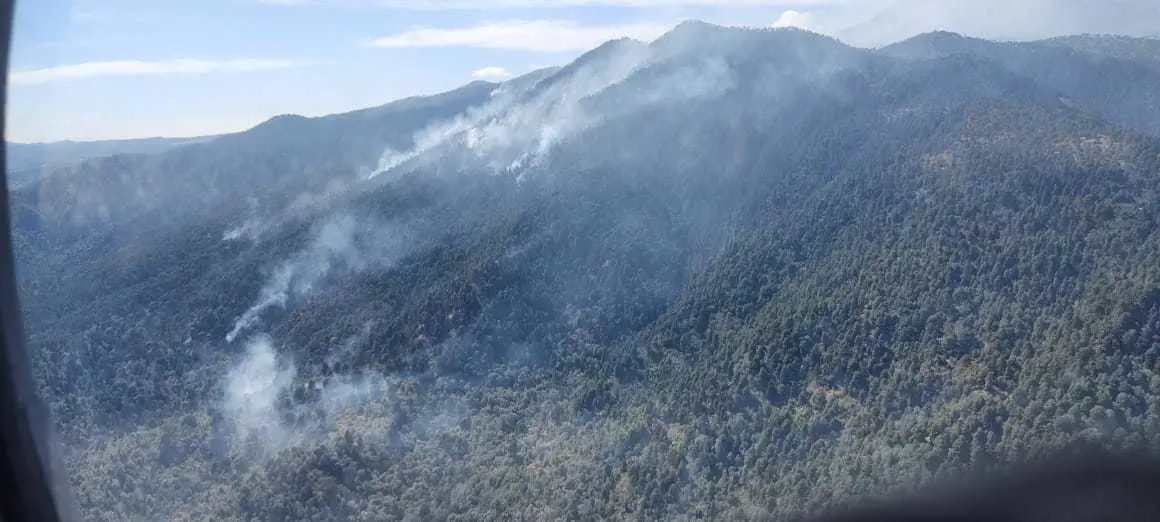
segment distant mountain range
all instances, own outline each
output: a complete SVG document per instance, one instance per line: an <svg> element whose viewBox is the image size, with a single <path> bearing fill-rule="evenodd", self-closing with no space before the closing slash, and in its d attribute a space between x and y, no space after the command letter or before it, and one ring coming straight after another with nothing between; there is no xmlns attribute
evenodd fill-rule
<svg viewBox="0 0 1160 522"><path fill-rule="evenodd" d="M88 159L121 154L136 154L159 153L183 145L208 141L214 138L210 136L193 138L156 138L85 141L66 141L42 143L26 143L8 142L6 146L7 154L6 158L10 185L18 186L33 180L42 174L56 168L76 164Z"/></svg>
<svg viewBox="0 0 1160 522"><path fill-rule="evenodd" d="M278 117L245 132L154 153L95 158L56 170L13 191L19 276L38 382L53 405L78 506L86 519L355 520L782 519L968 468L1033 456L1079 442L1160 450L1160 103L1160 41L1091 35L1009 44L934 32L871 51L798 29L748 30L689 21L654 42L610 41L560 68L325 118Z"/></svg>
<svg viewBox="0 0 1160 522"><path fill-rule="evenodd" d="M852 26L834 30L843 40L860 45L879 46L907 36L917 35L935 28L1002 41L1023 41L1048 38L1059 34L1094 34L1145 37L1160 35L1160 5L1150 0L1022 0L1015 2L1000 0L894 0L889 2L874 2L847 5L848 9L856 11L879 8L876 13L865 13L868 19Z"/></svg>

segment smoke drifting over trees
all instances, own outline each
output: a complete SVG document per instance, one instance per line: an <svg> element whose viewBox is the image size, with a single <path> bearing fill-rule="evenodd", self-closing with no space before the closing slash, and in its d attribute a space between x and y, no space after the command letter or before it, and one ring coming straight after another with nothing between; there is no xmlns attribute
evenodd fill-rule
<svg viewBox="0 0 1160 522"><path fill-rule="evenodd" d="M1114 448L1154 445L1160 434L1160 381L1151 374L1160 352L1160 122L1155 112L1160 46L1148 38L1076 37L1015 44L932 33L873 51L798 29L749 30L689 21L654 42L612 41L568 64L497 84L478 82L445 94L324 118L279 117L246 132L149 156L108 157L54 173L13 192L16 243L38 384L51 402L77 504L86 519L350 520L761 519L805 513L965 468L1037 454L1084 439Z"/></svg>

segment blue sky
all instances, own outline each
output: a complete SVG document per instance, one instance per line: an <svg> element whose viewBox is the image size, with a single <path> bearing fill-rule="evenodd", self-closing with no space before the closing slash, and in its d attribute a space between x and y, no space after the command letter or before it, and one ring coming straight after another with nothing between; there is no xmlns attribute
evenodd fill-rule
<svg viewBox="0 0 1160 522"><path fill-rule="evenodd" d="M376 105L407 96L445 91L479 78L494 81L549 65L561 65L605 40L625 36L649 41L681 21L695 18L721 24L757 27L793 25L837 36L855 45L880 45L936 28L996 39L1028 39L1085 32L1160 36L1160 1L1154 0L17 0L11 66L7 134L14 141L202 135L243 130L277 114L322 115Z"/></svg>
<svg viewBox="0 0 1160 522"><path fill-rule="evenodd" d="M8 135L14 141L198 135L242 130L279 113L320 115L380 104L398 98L450 89L479 78L495 81L544 66L562 64L604 40L625 35L649 40L683 19L697 18L731 24L772 25L788 10L816 8L820 0L544 0L18 0L11 67Z"/></svg>

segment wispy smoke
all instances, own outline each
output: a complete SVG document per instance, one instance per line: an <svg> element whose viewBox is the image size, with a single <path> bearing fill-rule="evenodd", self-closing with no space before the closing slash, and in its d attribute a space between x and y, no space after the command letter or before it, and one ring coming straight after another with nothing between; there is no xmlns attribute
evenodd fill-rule
<svg viewBox="0 0 1160 522"><path fill-rule="evenodd" d="M413 231L406 227L369 220L361 222L351 215L345 213L332 216L317 227L308 245L278 266L260 291L256 302L239 317L226 337L226 342L232 342L245 331L256 326L265 312L273 308L286 308L290 299L305 296L313 292L321 282L339 270L358 271L371 266L391 266L413 246Z"/></svg>
<svg viewBox="0 0 1160 522"><path fill-rule="evenodd" d="M414 147L407 151L385 150L377 167L368 177L373 178L414 161L430 165L446 165L457 160L467 164L455 164L492 173L523 173L526 169L540 165L558 144L609 119L634 112L648 104L680 101L692 97L720 94L733 86L732 72L722 58L708 59L679 66L665 66L675 53L657 51L656 47L630 40L620 40L605 44L566 68L532 81L513 80L497 88L490 102L451 121L431 126L414 136ZM614 92L626 80L647 68L653 74L637 83L638 89ZM599 98L612 96L605 104Z"/></svg>
<svg viewBox="0 0 1160 522"><path fill-rule="evenodd" d="M279 399L292 385L295 374L293 365L279 360L271 340L265 336L258 336L247 345L245 357L225 375L223 412L232 425L239 440L249 440L253 437L272 447L281 448L289 443L289 436L281 421L278 405Z"/></svg>
<svg viewBox="0 0 1160 522"><path fill-rule="evenodd" d="M247 198L248 210L245 221L241 224L224 231L222 241L233 241L244 239L252 241L256 241L263 231L264 227L262 220L258 218L258 213L260 204L257 198L251 196Z"/></svg>
<svg viewBox="0 0 1160 522"><path fill-rule="evenodd" d="M514 102L515 98L509 94L493 96L492 100L483 106L473 109L449 121L433 125L417 133L413 138L413 145L411 149L403 151L398 151L388 147L383 152L376 168L367 175L367 179L373 179L419 157L431 150L446 143L496 114Z"/></svg>
<svg viewBox="0 0 1160 522"><path fill-rule="evenodd" d="M364 372L357 375L331 375L319 380L298 382L296 366L289 357L279 353L273 340L268 335L257 335L247 344L245 354L225 375L223 381L223 399L219 409L230 428L233 443L253 455L268 456L297 445L315 443L337 430L358 430L368 436L387 436L377 431L403 429L400 423L390 419L390 405L405 396L411 399L411 413L404 421L408 433L403 437L404 443L412 437L450 430L465 414L467 407L459 397L463 384L447 377L432 378L425 389L419 390L418 377L385 376L375 372ZM312 399L297 402L293 398L295 390L308 391ZM346 350L338 348L339 356Z"/></svg>
<svg viewBox="0 0 1160 522"><path fill-rule="evenodd" d="M340 216L323 224L309 246L279 266L260 292L257 302L239 317L226 337L227 342L231 342L246 329L255 326L263 312L273 307L285 307L290 296L301 296L310 292L320 280L324 278L340 265L355 267L362 264L362 259L353 239L354 220L349 216Z"/></svg>
<svg viewBox="0 0 1160 522"><path fill-rule="evenodd" d="M278 229L291 221L299 219L309 219L337 206L365 174L360 176L331 178L319 191L307 191L299 194L282 208L263 212L256 198L250 198L249 209L243 222L226 230L222 237L222 241L231 241L246 240L254 243L258 242L269 233Z"/></svg>
<svg viewBox="0 0 1160 522"><path fill-rule="evenodd" d="M354 357L357 351L368 339L375 325L375 321L367 321L358 333L346 339L338 346L334 347L329 351L324 359L326 363L332 366L339 364Z"/></svg>
<svg viewBox="0 0 1160 522"><path fill-rule="evenodd" d="M292 361L278 353L271 338L260 334L247 344L245 356L229 370L224 379L224 397L221 410L232 428L235 441L247 446L260 448L262 453L269 454L308 441L334 427L344 411L357 407L374 399L387 397L393 383L374 375L364 376L357 378L338 376L314 384L320 400L310 404L295 404L289 399L294 387L304 385L295 383L296 369ZM308 422L289 423L287 417L308 418Z"/></svg>
<svg viewBox="0 0 1160 522"><path fill-rule="evenodd" d="M235 241L243 239L250 241L257 241L266 230L263 222L256 218L249 218L240 225L232 228L223 233L222 241Z"/></svg>
<svg viewBox="0 0 1160 522"><path fill-rule="evenodd" d="M535 82L505 84L496 90L488 103L451 121L432 126L416 135L413 148L402 152L386 150L377 168L369 177L374 178L441 146L460 145L475 162L497 173L523 167L548 153L556 143L592 122L595 118L582 109L581 101L623 80L648 61L649 51L646 45L630 41L618 41L594 51L603 55ZM438 159L446 159L441 153Z"/></svg>

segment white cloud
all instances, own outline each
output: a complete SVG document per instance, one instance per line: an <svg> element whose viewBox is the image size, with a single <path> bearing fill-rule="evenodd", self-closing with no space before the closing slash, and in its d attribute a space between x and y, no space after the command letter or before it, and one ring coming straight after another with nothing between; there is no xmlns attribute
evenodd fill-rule
<svg viewBox="0 0 1160 522"><path fill-rule="evenodd" d="M773 27L777 28L788 27L794 27L804 29L809 29L813 24L813 16L808 12L804 12L793 10L787 10L781 14L777 20L773 23Z"/></svg>
<svg viewBox="0 0 1160 522"><path fill-rule="evenodd" d="M510 77L512 74L506 69L502 67L493 66L489 66L473 71L472 76L476 78L489 79L500 79Z"/></svg>
<svg viewBox="0 0 1160 522"><path fill-rule="evenodd" d="M499 49L515 49L546 52L585 51L610 40L626 37L642 40L655 39L674 27L676 23L644 23L601 25L582 25L574 21L554 20L511 20L499 22L492 22L464 28L419 28L370 41L369 45L386 48L444 47L469 47Z"/></svg>
<svg viewBox="0 0 1160 522"><path fill-rule="evenodd" d="M287 60L255 59L218 60L177 59L175 60L149 61L132 60L100 61L13 72L9 76L10 83L30 85L106 76L139 76L146 75L203 74L217 72L238 72L282 69L297 66L295 62Z"/></svg>

